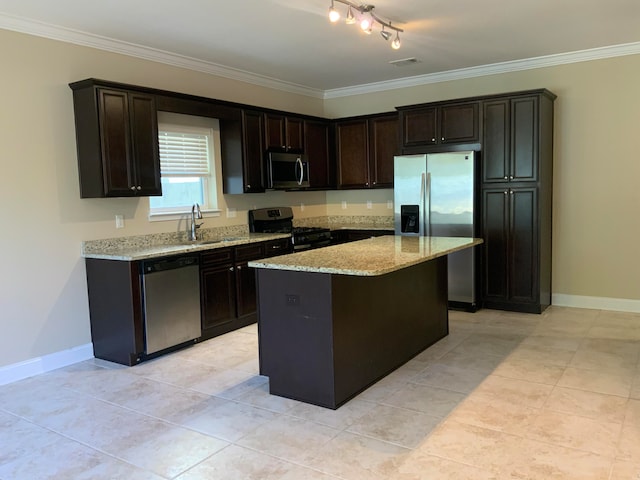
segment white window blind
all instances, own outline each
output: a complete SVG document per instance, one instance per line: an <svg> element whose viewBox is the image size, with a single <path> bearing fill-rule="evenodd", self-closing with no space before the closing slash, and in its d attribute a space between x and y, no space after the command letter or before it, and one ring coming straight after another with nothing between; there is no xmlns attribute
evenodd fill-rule
<svg viewBox="0 0 640 480"><path fill-rule="evenodd" d="M160 159L161 175L200 177L209 176L210 172L209 167L209 144L207 135L194 133L159 131L159 138Z"/></svg>

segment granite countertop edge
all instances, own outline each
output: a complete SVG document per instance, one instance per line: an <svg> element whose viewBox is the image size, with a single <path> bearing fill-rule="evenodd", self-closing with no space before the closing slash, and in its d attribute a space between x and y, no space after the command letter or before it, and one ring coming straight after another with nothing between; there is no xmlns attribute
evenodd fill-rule
<svg viewBox="0 0 640 480"><path fill-rule="evenodd" d="M291 237L287 234L249 233L242 235L237 235L231 238L213 239L193 242L183 241L178 241L174 243L160 244L136 247L137 246L123 246L122 248L88 251L83 247L82 256L86 258L125 261L135 261L174 255L178 255L230 247L234 246L254 243Z"/></svg>
<svg viewBox="0 0 640 480"><path fill-rule="evenodd" d="M382 275L390 273L468 248L481 244L483 240L479 238L445 237L418 237L384 236L296 253L248 262L249 267L266 269L369 277ZM398 242L411 242L420 250L420 242L427 242L431 239L444 244L448 241L451 245L437 247L432 251L429 246L429 253L412 253L395 255ZM376 249L376 256L383 255L387 264L376 268L376 262L367 262L366 251ZM354 254L355 251L364 252L364 256ZM338 262L339 267L329 265Z"/></svg>

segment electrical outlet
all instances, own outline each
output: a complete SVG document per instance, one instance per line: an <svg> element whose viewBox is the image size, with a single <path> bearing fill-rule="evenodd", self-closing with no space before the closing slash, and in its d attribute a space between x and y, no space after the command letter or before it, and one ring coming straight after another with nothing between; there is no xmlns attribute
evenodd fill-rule
<svg viewBox="0 0 640 480"><path fill-rule="evenodd" d="M124 228L124 220L123 215L115 215L115 224L117 229L121 229Z"/></svg>
<svg viewBox="0 0 640 480"><path fill-rule="evenodd" d="M347 202L343 200L341 203L341 208L343 209L347 209Z"/></svg>
<svg viewBox="0 0 640 480"><path fill-rule="evenodd" d="M300 203L300 208L301 212L305 210L305 206L304 203Z"/></svg>
<svg viewBox="0 0 640 480"><path fill-rule="evenodd" d="M366 208L368 209L372 209L372 201L368 200L366 203Z"/></svg>
<svg viewBox="0 0 640 480"><path fill-rule="evenodd" d="M387 209L393 209L393 201L389 200L387 202Z"/></svg>
<svg viewBox="0 0 640 480"><path fill-rule="evenodd" d="M226 214L227 218L235 218L236 216L236 209L234 208L227 208L227 210Z"/></svg>
<svg viewBox="0 0 640 480"><path fill-rule="evenodd" d="M291 294L287 294L286 297L286 305L289 306L298 306L300 301L299 295Z"/></svg>

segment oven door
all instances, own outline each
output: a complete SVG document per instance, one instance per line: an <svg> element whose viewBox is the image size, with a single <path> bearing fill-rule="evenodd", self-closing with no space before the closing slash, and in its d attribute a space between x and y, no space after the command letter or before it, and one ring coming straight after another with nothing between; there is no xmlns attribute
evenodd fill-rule
<svg viewBox="0 0 640 480"><path fill-rule="evenodd" d="M294 189L307 188L310 186L309 177L309 164L305 155L297 154L270 152L268 158L268 177L267 188L272 189Z"/></svg>

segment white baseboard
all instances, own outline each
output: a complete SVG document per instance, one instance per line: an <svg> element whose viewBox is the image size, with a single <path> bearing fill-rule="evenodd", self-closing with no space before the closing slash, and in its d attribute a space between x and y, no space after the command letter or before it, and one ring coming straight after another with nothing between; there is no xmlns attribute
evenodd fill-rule
<svg viewBox="0 0 640 480"><path fill-rule="evenodd" d="M552 294L552 304L558 306L606 310L636 313L640 313L640 300L585 296L561 294Z"/></svg>
<svg viewBox="0 0 640 480"><path fill-rule="evenodd" d="M31 359L11 365L0 367L0 385L4 385L10 383L53 370L82 361L89 359L94 358L92 342L70 349Z"/></svg>

